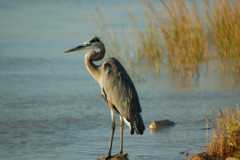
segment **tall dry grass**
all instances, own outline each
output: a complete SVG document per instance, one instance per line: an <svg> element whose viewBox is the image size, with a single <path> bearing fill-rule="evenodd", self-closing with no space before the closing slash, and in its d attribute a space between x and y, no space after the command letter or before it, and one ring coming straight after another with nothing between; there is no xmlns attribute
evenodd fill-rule
<svg viewBox="0 0 240 160"><path fill-rule="evenodd" d="M225 159L226 157L230 157L232 156L240 158L240 111L239 107L234 109L227 109L223 111L219 112L213 132L211 140L207 147L207 153L211 156L217 159Z"/></svg>
<svg viewBox="0 0 240 160"><path fill-rule="evenodd" d="M159 36L157 36L155 28L153 26L149 26L151 27L148 27L147 31L143 32L139 32L139 33L137 41L138 41L137 54L139 60L141 59L145 59L147 60L149 65L152 66L157 73L160 73L160 66L162 62L163 58L163 51L161 47L159 46L161 45L160 41Z"/></svg>
<svg viewBox="0 0 240 160"><path fill-rule="evenodd" d="M158 11L156 9L150 1L142 1L143 7L144 7L145 25L145 29L142 31L138 29L136 25L135 26L136 47L136 53L139 61L141 62L141 61L146 59L149 65L152 66L156 73L160 73L160 66L163 61L163 49L161 46L161 36L159 30L159 24L158 17L155 15L158 15ZM136 21L136 19L132 15L132 20Z"/></svg>
<svg viewBox="0 0 240 160"><path fill-rule="evenodd" d="M216 52L221 63L221 68L224 73L232 73L238 77L239 79L240 77L240 1L219 0L218 2L208 14L209 24L209 28L211 35L213 39L213 42L216 48Z"/></svg>
<svg viewBox="0 0 240 160"><path fill-rule="evenodd" d="M144 9L145 17L145 30L138 32L137 39L137 55L142 59L147 59L150 64L154 66L155 70L160 70L160 66L163 62L163 58L166 57L168 65L170 69L174 76L180 78L184 80L189 79L191 80L198 70L199 64L206 62L207 58L207 43L203 24L200 19L196 11L195 6L188 6L185 0L181 0L177 1L161 1L162 5L163 5L165 10L164 12L155 7L151 1L143 1L142 5Z"/></svg>
<svg viewBox="0 0 240 160"><path fill-rule="evenodd" d="M207 60L207 42L203 24L197 12L195 5L189 6L185 0L180 0L176 1L161 1L164 5L167 12L166 19L165 23L161 23L161 31L163 35L163 40L167 50L167 54L169 66L172 72L185 79L192 79L194 75L198 70L200 64Z"/></svg>
<svg viewBox="0 0 240 160"><path fill-rule="evenodd" d="M208 62L213 59L220 61L219 71L223 71L225 78L229 73L240 79L240 1L220 0L213 1L209 0L202 1L202 3L206 2L206 4L211 1L212 5L207 5L199 11L193 0L192 3L188 3L187 0L161 0L161 5L155 5L156 2L143 0L142 5L144 13L144 17L140 17L139 21L144 22L144 29L138 27L140 26L134 25L135 29L133 34L129 33L126 34L124 39L119 38L107 25L103 25L100 23L105 23L104 16L100 16L99 27L108 44L108 53L112 53L116 56L123 59L127 59L129 65L142 65L142 63L137 64L134 62L143 62L147 61L149 66L150 66L158 73L160 73L161 67L160 67L164 62L175 78L190 81L199 74L199 66L204 65L208 65ZM130 21L135 21L136 19L130 17ZM128 67L131 68L139 68L137 67ZM159 6L163 6L163 8L159 8ZM130 43L130 41L134 41L134 43Z"/></svg>

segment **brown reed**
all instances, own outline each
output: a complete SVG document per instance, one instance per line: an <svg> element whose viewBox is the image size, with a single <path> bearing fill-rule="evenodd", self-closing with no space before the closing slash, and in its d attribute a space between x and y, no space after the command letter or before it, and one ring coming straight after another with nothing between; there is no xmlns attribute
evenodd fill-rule
<svg viewBox="0 0 240 160"><path fill-rule="evenodd" d="M213 42L216 48L216 52L219 59L220 59L221 69L224 73L228 73L233 74L236 78L240 79L240 1L219 0L208 14L209 26L209 30L211 35L213 39Z"/></svg>
<svg viewBox="0 0 240 160"><path fill-rule="evenodd" d="M222 111L220 111L217 117L215 127L213 131L211 140L207 147L207 153L211 156L216 158L217 159L225 159L226 157L230 157L232 156L240 158L240 130L240 109L235 107L235 108L230 109L226 109Z"/></svg>
<svg viewBox="0 0 240 160"><path fill-rule="evenodd" d="M98 13L98 19L100 31L107 40L108 45L108 53L112 54L122 59L126 59L131 62L127 64L142 65L142 63L134 63L137 62L143 62L147 61L149 66L150 66L158 73L160 73L161 65L165 63L175 78L190 81L198 75L201 65L206 65L211 60L218 60L221 67L217 67L219 71L224 71L221 73L230 73L240 79L240 1L233 1L225 0L211 1L212 5L206 5L205 11L202 7L200 12L193 1L190 5L186 0L161 0L161 5L156 5L151 1L143 0L142 4L145 15L143 19L139 20L145 24L143 29L136 25L133 34L126 32L124 40L122 39L106 25L102 25L101 23L105 23L103 15ZM128 39L134 41L134 43L129 43ZM135 18L130 18L130 21L135 21ZM205 0L206 4L208 4L209 0ZM222 74L227 78L228 74ZM130 67L134 69L139 67Z"/></svg>
<svg viewBox="0 0 240 160"><path fill-rule="evenodd" d="M199 17L195 6L188 6L186 0L181 0L177 1L161 1L165 6L167 13L166 22L161 25L161 31L163 35L166 48L167 48L168 61L171 71L179 75L183 78L192 79L194 75L198 70L200 64L207 60L207 42L204 30L204 26Z"/></svg>

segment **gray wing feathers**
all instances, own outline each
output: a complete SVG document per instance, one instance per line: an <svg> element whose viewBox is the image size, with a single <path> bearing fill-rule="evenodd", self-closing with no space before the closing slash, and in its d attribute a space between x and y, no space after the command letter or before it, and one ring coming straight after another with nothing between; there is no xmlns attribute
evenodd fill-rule
<svg viewBox="0 0 240 160"><path fill-rule="evenodd" d="M137 93L134 85L132 81L124 68L120 63L119 61L114 58L110 58L110 59L103 63L103 67L102 71L105 72L101 75L104 75L102 81L104 89L107 95L107 99L114 105L118 112L127 119L131 121L135 114L137 114L141 112L141 108L139 102L138 94Z"/></svg>

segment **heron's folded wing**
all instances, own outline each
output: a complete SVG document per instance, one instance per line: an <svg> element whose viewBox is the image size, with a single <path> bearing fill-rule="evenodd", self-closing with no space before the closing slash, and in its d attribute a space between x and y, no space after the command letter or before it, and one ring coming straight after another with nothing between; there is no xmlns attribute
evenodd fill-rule
<svg viewBox="0 0 240 160"><path fill-rule="evenodd" d="M137 92L133 83L131 79L126 71L119 61L114 58L111 58L103 64L103 86L106 93L107 98L115 107L121 115L128 119L131 119L132 115L136 113L140 113L141 109Z"/></svg>

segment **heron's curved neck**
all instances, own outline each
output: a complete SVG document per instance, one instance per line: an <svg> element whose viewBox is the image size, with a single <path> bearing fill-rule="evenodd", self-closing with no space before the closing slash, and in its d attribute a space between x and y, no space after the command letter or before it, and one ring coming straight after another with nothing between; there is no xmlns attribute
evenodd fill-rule
<svg viewBox="0 0 240 160"><path fill-rule="evenodd" d="M89 51L89 52L85 54L85 65L88 71L93 78L98 82L100 81L100 70L98 65L94 64L94 61L98 61L104 58L104 53L102 52Z"/></svg>

